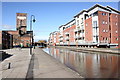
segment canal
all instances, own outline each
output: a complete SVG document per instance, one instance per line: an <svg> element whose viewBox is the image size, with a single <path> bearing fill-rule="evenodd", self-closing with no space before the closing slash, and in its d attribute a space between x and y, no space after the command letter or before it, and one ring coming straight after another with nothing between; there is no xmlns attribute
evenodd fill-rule
<svg viewBox="0 0 120 80"><path fill-rule="evenodd" d="M87 78L118 78L118 75L120 75L118 68L119 70L120 66L118 63L120 62L120 55L116 54L103 53L93 52L95 53L91 52L88 52L74 51L67 49L59 48L51 47L49 48L44 48L43 50L49 54L50 55L54 57L54 58L62 63L71 69L75 71L81 75L82 77Z"/></svg>

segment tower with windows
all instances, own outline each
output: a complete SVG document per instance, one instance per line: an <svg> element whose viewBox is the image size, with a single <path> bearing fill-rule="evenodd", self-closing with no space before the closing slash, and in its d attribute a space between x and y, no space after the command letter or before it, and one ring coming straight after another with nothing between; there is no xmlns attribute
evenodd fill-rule
<svg viewBox="0 0 120 80"><path fill-rule="evenodd" d="M17 18L16 23L16 28L20 35L24 35L26 33L27 21L27 13L16 13L16 20Z"/></svg>

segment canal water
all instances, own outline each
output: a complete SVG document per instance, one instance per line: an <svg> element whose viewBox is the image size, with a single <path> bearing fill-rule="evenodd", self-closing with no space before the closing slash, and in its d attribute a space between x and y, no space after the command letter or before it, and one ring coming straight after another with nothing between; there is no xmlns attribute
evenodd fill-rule
<svg viewBox="0 0 120 80"><path fill-rule="evenodd" d="M57 60L64 64L68 67L75 71L85 78L118 78L120 74L119 72L120 70L120 64L119 66L120 59L120 55L115 54L101 53L89 52L73 51L68 49L58 48L51 47L49 48L44 48L43 50L48 53L48 54L52 56Z"/></svg>

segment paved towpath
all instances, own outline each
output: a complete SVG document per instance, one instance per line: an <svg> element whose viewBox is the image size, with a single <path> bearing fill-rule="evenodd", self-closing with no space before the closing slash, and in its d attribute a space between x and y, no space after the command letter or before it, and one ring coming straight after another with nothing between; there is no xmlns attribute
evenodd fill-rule
<svg viewBox="0 0 120 80"><path fill-rule="evenodd" d="M2 72L2 74L0 74L0 76L2 75L3 80L6 78L15 78L14 80L18 80L16 78L25 78L23 79L28 78L80 78L82 77L75 72L68 68L64 65L46 53L41 49L39 48L34 49L33 52L34 54L31 56L29 53L29 49L27 48L25 49L12 49L6 50L6 52L13 55L13 56L10 57L1 62L0 65L2 65L2 68L0 68L0 72ZM11 67L12 68L8 69L8 65L9 61L11 63Z"/></svg>
<svg viewBox="0 0 120 80"><path fill-rule="evenodd" d="M77 74L77 73L68 68L63 64L58 61L55 60L57 59L55 59L51 56L46 53L41 49L38 48L34 50L34 69L33 70L34 78L81 78L81 76Z"/></svg>
<svg viewBox="0 0 120 80"><path fill-rule="evenodd" d="M31 57L29 53L29 50L27 49L9 49L7 50L3 50L9 54L13 55L12 56L6 59L0 63L2 65L2 69L0 69L1 72L2 70L2 76L3 80L5 79L3 78L25 78L26 76L26 72L27 74L28 67ZM9 70L8 68L8 64L11 63L10 68Z"/></svg>

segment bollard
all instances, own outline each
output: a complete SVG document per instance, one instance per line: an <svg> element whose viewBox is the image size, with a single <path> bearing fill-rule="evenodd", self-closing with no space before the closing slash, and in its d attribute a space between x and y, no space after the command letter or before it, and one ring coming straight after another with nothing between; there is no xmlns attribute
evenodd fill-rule
<svg viewBox="0 0 120 80"><path fill-rule="evenodd" d="M9 70L10 68L11 63L9 61L8 68Z"/></svg>

